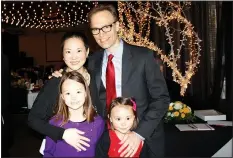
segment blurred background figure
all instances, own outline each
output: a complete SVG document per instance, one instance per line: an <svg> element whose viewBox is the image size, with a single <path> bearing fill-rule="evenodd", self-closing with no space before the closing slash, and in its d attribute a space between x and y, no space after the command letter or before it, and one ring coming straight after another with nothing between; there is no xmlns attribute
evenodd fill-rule
<svg viewBox="0 0 233 158"><path fill-rule="evenodd" d="M1 98L1 121L2 133L1 137L2 143L1 145L2 157L9 157L9 150L13 143L13 133L12 135L13 130L11 130L11 122L9 108L9 102L10 84L10 73L8 59L6 55L2 53L1 54L1 61L2 63L1 68L2 66L1 73L2 73L1 76Z"/></svg>

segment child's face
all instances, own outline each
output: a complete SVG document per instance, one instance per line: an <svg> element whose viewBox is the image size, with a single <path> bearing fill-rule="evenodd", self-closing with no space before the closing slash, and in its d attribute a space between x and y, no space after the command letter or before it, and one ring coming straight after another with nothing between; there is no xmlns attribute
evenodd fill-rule
<svg viewBox="0 0 233 158"><path fill-rule="evenodd" d="M76 81L69 79L68 79L64 81L62 87L62 97L67 106L68 106L69 110L75 110L79 109L84 106L83 105L85 101L86 93L84 86L84 85Z"/></svg>
<svg viewBox="0 0 233 158"><path fill-rule="evenodd" d="M111 112L110 120L115 130L116 130L122 133L126 133L130 130L133 125L135 117L133 112L132 107L123 105L118 105L114 107Z"/></svg>

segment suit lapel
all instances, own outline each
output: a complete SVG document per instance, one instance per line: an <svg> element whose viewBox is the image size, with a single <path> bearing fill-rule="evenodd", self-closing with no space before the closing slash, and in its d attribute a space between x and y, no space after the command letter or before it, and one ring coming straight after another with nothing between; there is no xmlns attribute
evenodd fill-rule
<svg viewBox="0 0 233 158"><path fill-rule="evenodd" d="M104 52L102 51L97 53L101 53L100 54L97 59L95 63L96 72L95 74L96 80L96 84L99 92L100 88L101 81L102 69L102 63Z"/></svg>
<svg viewBox="0 0 233 158"><path fill-rule="evenodd" d="M127 43L123 42L123 48L122 65L122 91L123 93L123 88L124 86L127 82L131 73L130 73L133 66L132 59L133 56L131 51L130 50L129 45ZM100 88L101 81L102 69L102 64L104 52L102 50L99 55L95 63L96 72L95 74L96 80L96 84L99 92Z"/></svg>
<svg viewBox="0 0 233 158"><path fill-rule="evenodd" d="M130 72L132 68L132 60L129 60L133 57L128 44L124 42L123 45L123 49L122 64L122 91L123 93L123 88L124 86L127 82L129 78Z"/></svg>

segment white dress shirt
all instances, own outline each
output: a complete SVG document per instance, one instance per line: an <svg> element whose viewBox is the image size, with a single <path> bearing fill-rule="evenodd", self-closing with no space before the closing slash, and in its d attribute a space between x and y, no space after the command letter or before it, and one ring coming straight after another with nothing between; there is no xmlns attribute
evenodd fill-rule
<svg viewBox="0 0 233 158"><path fill-rule="evenodd" d="M102 67L102 74L101 78L104 86L106 89L106 71L108 59L108 55L112 54L114 56L112 60L114 66L115 74L115 79L116 91L116 95L117 97L121 97L122 95L122 87L121 89L122 81L122 65L123 47L123 42L124 41L120 40L120 44L116 52L112 53L111 53L106 50L104 52ZM133 132L143 140L145 140L145 138L138 134L139 133Z"/></svg>
<svg viewBox="0 0 233 158"><path fill-rule="evenodd" d="M104 86L106 89L106 71L108 59L108 55L112 54L114 56L112 60L114 66L115 74L115 79L116 95L117 97L121 97L122 95L121 82L122 84L122 63L123 47L123 42L124 41L120 40L120 44L116 52L112 53L111 53L106 50L104 52L102 67L102 74L101 78Z"/></svg>

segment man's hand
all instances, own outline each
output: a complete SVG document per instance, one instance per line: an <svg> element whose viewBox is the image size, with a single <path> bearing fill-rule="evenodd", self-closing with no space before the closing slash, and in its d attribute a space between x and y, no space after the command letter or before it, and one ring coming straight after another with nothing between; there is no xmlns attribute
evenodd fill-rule
<svg viewBox="0 0 233 158"><path fill-rule="evenodd" d="M120 154L121 152L120 156L123 157L133 157L139 147L139 146L141 142L142 141L140 137L135 134L137 133L131 132L130 133L125 135L123 139L121 140L120 144L122 144L122 145L118 151ZM125 150L122 153L122 151L124 148Z"/></svg>
<svg viewBox="0 0 233 158"><path fill-rule="evenodd" d="M60 71L55 71L51 74L53 75L48 77L50 80L52 77L56 77L57 78L62 77L62 75L63 69L58 70Z"/></svg>
<svg viewBox="0 0 233 158"><path fill-rule="evenodd" d="M86 138L87 137L81 136L85 133L82 131L78 130L74 128L68 128L70 129L66 129L63 135L63 139L70 145L77 149L79 151L84 150L82 151L86 151L86 148L83 146L90 147L90 145L86 142L90 142L90 139Z"/></svg>

